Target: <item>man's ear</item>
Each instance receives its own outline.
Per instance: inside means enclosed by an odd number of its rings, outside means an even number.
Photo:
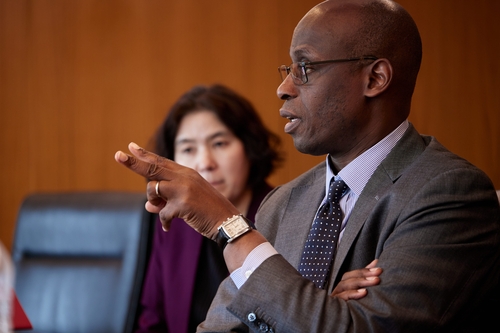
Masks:
[[[388,88],[392,80],[393,73],[393,69],[389,61],[384,58],[375,60],[371,65],[367,66],[368,74],[368,83],[365,89],[365,97],[374,97],[378,95],[384,91]]]

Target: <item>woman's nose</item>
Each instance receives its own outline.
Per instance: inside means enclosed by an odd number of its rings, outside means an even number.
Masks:
[[[216,161],[212,152],[208,149],[204,149],[199,152],[196,165],[197,165],[197,171],[207,171],[215,169],[217,165]]]

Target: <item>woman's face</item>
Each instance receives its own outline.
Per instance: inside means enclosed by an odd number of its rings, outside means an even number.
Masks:
[[[174,145],[174,160],[178,163],[196,170],[199,174],[234,204],[239,201],[247,189],[247,182],[250,170],[250,164],[242,141],[234,135],[232,131],[224,125],[212,111],[202,110],[187,114],[181,121]]]

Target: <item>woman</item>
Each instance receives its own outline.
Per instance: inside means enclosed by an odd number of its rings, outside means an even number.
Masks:
[[[279,138],[266,129],[250,102],[230,89],[220,85],[207,86],[196,86],[186,93],[174,104],[154,137],[154,151],[158,154],[197,171],[227,198],[252,222],[260,202],[272,188],[265,181],[281,160],[278,150]],[[174,219],[168,233],[162,230],[160,222],[156,223],[152,251],[142,293],[137,332],[195,332],[197,325],[204,320],[206,313],[220,283],[228,274],[221,251],[216,243],[195,232],[180,219]]]

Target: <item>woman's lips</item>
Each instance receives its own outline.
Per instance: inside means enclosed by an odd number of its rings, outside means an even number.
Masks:
[[[214,187],[215,187],[219,186],[223,184],[223,181],[221,180],[217,181],[210,181],[209,183]]]

